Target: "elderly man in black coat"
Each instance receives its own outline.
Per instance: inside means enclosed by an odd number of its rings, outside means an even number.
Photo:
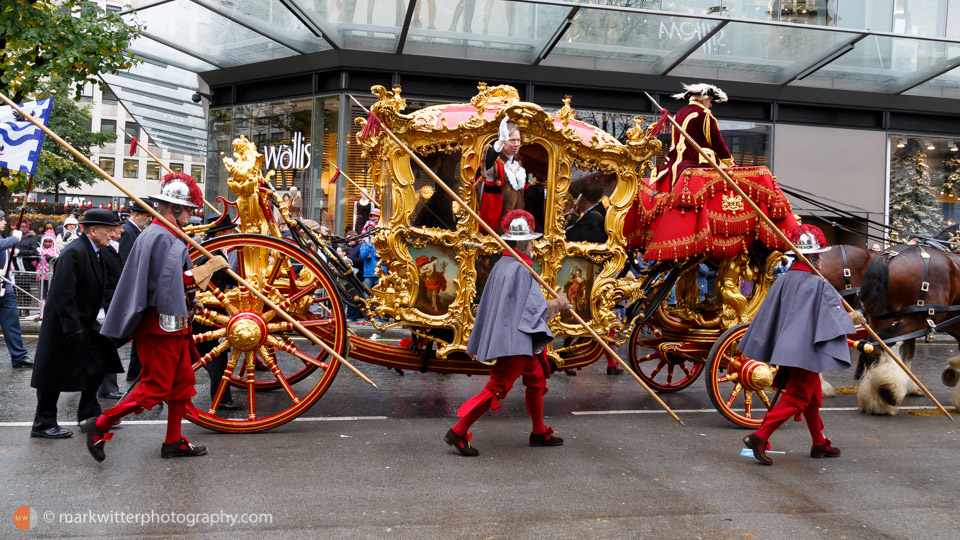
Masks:
[[[120,224],[117,216],[111,210],[89,210],[84,216],[82,236],[67,246],[60,255],[55,267],[39,337],[31,386],[37,389],[37,405],[31,437],[60,438],[70,437],[73,433],[57,424],[57,404],[60,392],[82,392],[78,407],[78,421],[101,413],[101,408],[96,398],[96,391],[105,373],[123,372],[113,341],[97,332],[99,325],[96,319],[104,299],[106,278],[106,271],[99,251],[108,248],[112,231]]]
[[[122,235],[119,240],[119,254],[121,259],[124,264],[136,240],[140,234],[150,223],[153,218],[148,209],[136,202],[132,202],[131,213],[127,220],[123,222],[122,229]],[[141,366],[135,344],[130,349],[130,359],[126,378],[127,382],[136,380],[140,374]]]

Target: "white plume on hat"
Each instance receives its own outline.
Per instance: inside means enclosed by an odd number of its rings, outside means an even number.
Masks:
[[[713,97],[715,102],[720,103],[724,102],[728,100],[726,93],[717,86],[705,83],[696,83],[691,85],[683,84],[684,92],[672,95],[673,98],[678,100],[687,99],[701,99],[705,97]]]
[[[493,143],[493,147],[495,151],[499,153],[503,150],[504,143],[509,139],[510,132],[508,127],[509,117],[505,116],[502,120],[499,126],[498,135],[498,140]]]

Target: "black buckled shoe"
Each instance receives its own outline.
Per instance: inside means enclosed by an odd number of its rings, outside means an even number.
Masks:
[[[554,431],[552,427],[547,427],[547,430],[543,433],[538,434],[534,433],[531,433],[529,439],[529,445],[534,447],[551,446],[559,446],[563,444],[564,440],[560,437],[554,436]]]
[[[80,429],[86,436],[86,445],[88,450],[97,462],[103,462],[105,458],[104,443],[112,437],[112,433],[105,433],[100,431],[96,425],[96,417],[90,417],[80,423]]]
[[[73,432],[60,426],[54,426],[52,427],[40,430],[31,430],[30,436],[33,438],[41,438],[58,439],[71,437]]]
[[[812,458],[829,458],[838,457],[842,454],[840,448],[833,447],[830,440],[826,439],[823,445],[812,445],[810,454]]]
[[[771,458],[766,455],[765,452],[768,443],[759,438],[755,433],[752,433],[743,439],[744,444],[753,451],[755,458],[763,465],[767,466],[772,465],[773,462]]]
[[[443,438],[445,443],[456,448],[464,456],[474,457],[479,455],[479,451],[470,445],[470,441],[472,438],[472,433],[469,433],[465,436],[459,436],[451,427]]]
[[[609,376],[617,376],[622,374],[623,372],[624,371],[617,366],[610,366],[608,367],[607,368],[607,373],[605,373]]]
[[[205,455],[207,451],[206,447],[195,445],[189,442],[184,436],[179,442],[169,444],[165,443],[161,445],[161,457],[165,459],[177,457],[192,457]]]

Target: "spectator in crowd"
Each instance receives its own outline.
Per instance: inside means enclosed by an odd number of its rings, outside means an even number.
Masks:
[[[3,276],[3,284],[0,288],[0,325],[12,364],[13,368],[33,368],[33,363],[23,345],[15,294],[9,275],[9,268],[14,250],[23,236],[20,230],[14,230],[9,237],[0,239],[0,276]],[[7,224],[4,211],[0,211],[0,233],[5,229]]]
[[[368,288],[376,287],[378,280],[376,273],[376,268],[380,260],[378,253],[371,236],[367,236],[362,241],[359,253],[363,261],[363,281]]]
[[[41,244],[37,261],[37,280],[41,283],[40,290],[40,298],[45,301],[48,295],[50,282],[52,278],[54,264],[59,255],[59,251],[55,248],[55,235],[51,229],[43,234],[41,238]]]
[[[373,208],[370,212],[369,217],[367,221],[364,225],[361,231],[361,234],[366,234],[374,230],[379,227],[380,215],[381,213],[379,209]]]
[[[79,237],[78,226],[79,223],[76,217],[72,215],[64,220],[62,232],[57,237],[55,243],[57,250],[61,252],[72,241]]]
[[[300,194],[298,189],[295,187],[291,187],[289,191],[289,202],[290,214],[292,218],[303,218],[303,199]]]

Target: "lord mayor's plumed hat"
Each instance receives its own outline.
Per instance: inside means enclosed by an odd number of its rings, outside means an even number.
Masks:
[[[203,203],[203,198],[202,193],[192,177],[182,172],[174,172],[163,177],[160,186],[160,194],[149,196],[151,200],[164,202],[194,208],[200,207]]]
[[[119,216],[113,211],[102,209],[91,209],[84,213],[82,225],[85,227],[92,225],[116,226],[121,224]]]
[[[679,100],[692,98],[701,99],[708,97],[713,98],[715,102],[722,103],[728,100],[726,93],[717,86],[705,83],[698,83],[689,85],[683,84],[684,91],[673,95],[672,97]]]

